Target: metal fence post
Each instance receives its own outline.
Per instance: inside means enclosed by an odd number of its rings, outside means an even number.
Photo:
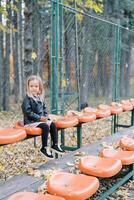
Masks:
[[[115,44],[114,59],[114,74],[113,89],[113,101],[118,101],[120,97],[119,90],[120,92],[120,84],[119,86],[120,80],[120,63],[121,47],[121,39],[120,26],[115,26]],[[118,126],[118,115],[114,115],[112,121],[113,121],[113,125],[112,125],[113,127],[112,133],[113,132],[115,133],[118,129],[117,130]]]
[[[59,90],[58,92],[59,85],[58,80],[58,76],[59,58],[59,0],[55,0],[57,1],[52,1],[52,10],[51,27],[51,83],[50,87],[51,103],[51,112],[57,114],[58,110],[58,96]]]

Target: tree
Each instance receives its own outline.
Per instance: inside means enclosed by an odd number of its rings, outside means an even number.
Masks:
[[[68,82],[67,87],[68,90],[71,90],[72,87],[71,80],[68,79],[71,77],[72,70],[71,67],[74,62],[76,66],[77,65],[77,64],[74,59],[75,55],[74,49],[75,52],[77,48],[78,48],[79,55],[79,65],[80,71],[77,66],[76,67],[76,71],[77,69],[76,75],[77,77],[73,76],[75,80],[76,80],[80,83],[76,83],[80,86],[80,101],[81,103],[88,102],[89,96],[90,93],[91,95],[91,88],[93,85],[93,81],[91,78],[93,74],[93,68],[95,60],[94,57],[93,40],[93,36],[94,34],[91,27],[93,27],[93,22],[91,18],[87,17],[83,14],[82,13],[84,12],[88,14],[91,13],[93,14],[98,13],[102,13],[103,11],[103,1],[85,0],[87,1],[77,0],[68,0],[70,1],[65,1],[65,5],[69,6],[74,7],[78,10],[77,15],[76,13],[78,27],[78,31],[77,33],[79,46],[75,48],[73,44],[77,45],[75,39],[75,22],[73,25],[69,26],[69,31],[65,31],[65,62],[67,78]],[[68,25],[69,18],[69,14],[68,13],[68,17],[64,18],[65,24],[64,22],[65,28],[65,30]],[[70,18],[75,21],[75,17]],[[78,76],[82,77],[79,80]]]
[[[134,8],[133,0],[120,1],[112,0],[105,0],[105,4],[104,8],[105,14],[109,20],[114,22],[120,26],[123,26],[120,28],[121,44],[120,64],[120,88],[118,88],[120,92],[120,95],[123,97],[130,95],[129,79],[131,70],[131,63],[132,49],[134,45],[134,34],[131,30],[130,32],[129,29],[134,31],[134,16],[133,12]]]
[[[2,94],[3,94],[2,87],[2,74],[3,60],[3,32],[4,31],[0,30],[0,42],[1,40],[0,45],[0,110],[2,107],[2,97],[3,99]],[[2,13],[0,13],[0,26],[2,23]],[[1,1],[0,3],[0,8],[1,6]]]
[[[32,24],[33,8],[33,1],[25,0],[25,12],[24,10],[25,18],[25,23],[24,34],[25,32],[24,37],[24,75],[26,78],[33,73],[33,69],[32,52],[33,48],[32,31]]]
[[[6,30],[5,37],[4,52],[5,52],[4,56],[3,69],[3,80],[2,78],[3,82],[2,84],[3,94],[3,110],[9,110],[9,97],[10,91],[9,72],[9,64],[10,48],[10,29],[7,32]],[[11,18],[11,11],[10,7],[8,7],[9,0],[6,0],[6,8],[9,18]],[[7,20],[6,24],[8,28],[9,27],[10,27],[10,22]]]

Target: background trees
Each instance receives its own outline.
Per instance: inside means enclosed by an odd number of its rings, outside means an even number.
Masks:
[[[58,40],[60,54],[59,63],[62,58],[62,65],[59,64],[58,80],[61,88],[60,95],[64,90],[64,95],[68,93],[72,94],[79,89],[81,103],[86,102],[92,103],[96,99],[101,99],[102,102],[112,98],[113,92],[115,65],[116,65],[116,38],[115,23],[121,26],[119,33],[120,34],[119,49],[119,78],[120,86],[119,90],[122,97],[131,96],[133,95],[133,82],[134,78],[133,62],[134,32],[126,30],[129,29],[134,30],[134,7],[133,0],[118,1],[114,0],[99,0],[95,1],[91,0],[87,0],[84,2],[80,0],[59,1],[64,4],[63,9],[63,22],[59,21],[59,33],[62,27],[63,31],[62,36],[59,34],[59,42]],[[52,14],[51,5],[52,1],[46,0],[47,1],[37,0],[32,1],[24,0],[2,0],[0,3],[0,84],[0,105],[1,109],[8,110],[11,102],[19,102],[22,98],[25,90],[24,83],[27,77],[31,74],[38,74],[44,79],[44,85],[48,90],[49,95],[50,84],[51,64],[51,50],[52,39],[55,43],[57,38],[51,37],[52,23]],[[70,7],[79,11],[77,14],[68,8]],[[60,71],[62,66],[62,80],[60,81],[61,72]],[[68,97],[66,97],[64,102],[68,102]]]

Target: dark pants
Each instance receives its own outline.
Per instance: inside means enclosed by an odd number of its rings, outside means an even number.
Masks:
[[[48,136],[50,131],[51,139],[53,144],[52,145],[58,144],[58,132],[56,127],[54,123],[52,122],[49,128],[49,125],[46,123],[42,123],[37,126],[40,127],[42,130],[42,147],[46,147],[47,146]]]

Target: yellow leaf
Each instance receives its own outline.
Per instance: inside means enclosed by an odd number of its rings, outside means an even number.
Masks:
[[[83,19],[83,15],[81,14],[77,14],[77,19],[80,23]]]
[[[3,150],[3,146],[1,146],[0,149],[0,154],[2,154]]]
[[[67,86],[67,82],[64,78],[61,82],[61,87],[63,88]]]
[[[4,171],[5,169],[5,168],[1,163],[0,165],[0,171]]]
[[[37,56],[36,52],[32,52],[32,55],[31,57],[34,61],[37,57]]]
[[[19,31],[15,28],[11,29],[14,31],[12,32],[17,32]]]
[[[93,2],[91,1],[86,1],[85,6],[86,8],[90,8],[93,9]]]
[[[95,3],[93,7],[96,13],[102,13],[103,12],[103,8],[102,5],[99,5],[99,6],[96,4]]]
[[[4,26],[1,22],[0,24],[0,30],[4,31],[5,33],[7,31],[6,26]]]
[[[14,11],[18,12],[19,10],[15,4],[13,7],[13,8]]]

